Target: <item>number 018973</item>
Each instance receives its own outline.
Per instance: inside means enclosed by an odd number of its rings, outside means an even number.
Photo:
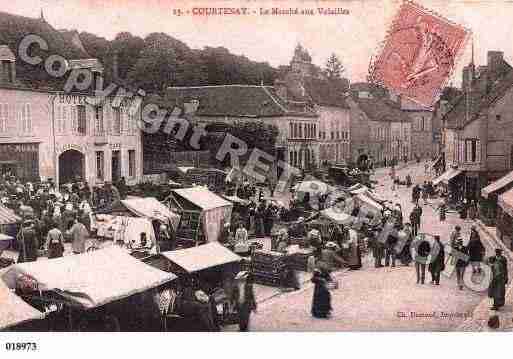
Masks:
[[[38,350],[38,346],[37,343],[33,342],[7,342],[4,347],[6,351],[34,351]]]

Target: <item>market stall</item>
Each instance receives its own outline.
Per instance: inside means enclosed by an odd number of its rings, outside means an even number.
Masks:
[[[188,287],[196,290],[201,289],[208,297],[215,317],[214,320],[216,325],[228,324],[236,315],[234,306],[229,305],[233,298],[231,294],[235,283],[234,278],[241,269],[241,262],[242,258],[218,243],[214,242],[195,247],[166,252],[145,261],[150,265],[165,271],[177,274],[181,287]],[[182,305],[171,308],[171,314],[186,317],[190,317],[198,314],[185,310]]]
[[[358,203],[360,207],[360,215],[371,216],[375,216],[373,215],[377,213],[383,211],[384,207],[380,204],[365,194],[359,193],[361,194],[356,195],[355,198]]]
[[[68,331],[77,328],[84,329],[90,320],[101,318],[110,324],[119,329],[121,320],[133,315],[143,314],[141,308],[150,309],[140,306],[134,306],[130,308],[121,308],[121,300],[141,294],[170,282],[177,277],[171,273],[167,273],[152,267],[134,258],[122,249],[115,247],[110,247],[92,252],[48,260],[17,264],[13,266],[3,274],[2,278],[8,287],[15,290],[31,305],[44,311],[64,315],[67,319]]]
[[[492,182],[485,187],[481,191],[481,197],[479,203],[479,212],[481,220],[485,223],[490,226],[494,225],[495,220],[498,214],[498,200],[499,196],[507,191],[513,187],[513,171],[512,171],[495,181]]]
[[[192,246],[207,242],[214,242],[218,240],[224,224],[230,222],[233,204],[221,197],[203,187],[191,187],[193,188],[177,189],[172,191],[170,195],[164,202],[175,212],[180,214],[181,218],[177,230],[177,240],[185,243],[185,245]]]
[[[139,217],[143,217],[148,218],[152,220],[156,219],[163,223],[170,224],[176,230],[180,220],[180,216],[172,211],[162,203],[156,199],[151,197],[147,197],[145,198],[132,198],[120,201],[131,213],[132,213]]]
[[[29,305],[25,302],[10,289],[0,280],[0,303],[1,307],[0,314],[0,331],[11,330],[16,330],[17,327],[29,322],[40,320],[44,318],[44,314]]]
[[[513,250],[513,188],[498,197],[498,208],[496,220],[496,228],[497,236],[508,248]]]

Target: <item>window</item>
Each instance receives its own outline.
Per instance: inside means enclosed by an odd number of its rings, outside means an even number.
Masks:
[[[298,137],[301,138],[302,138],[302,125],[300,124],[298,126],[299,128],[299,132]]]
[[[128,153],[128,175],[130,178],[135,177],[136,160],[135,155],[135,150],[129,150]]]
[[[496,121],[501,121],[501,116],[502,115],[498,114],[496,116]]]
[[[480,145],[479,140],[475,139],[466,139],[464,143],[465,144],[464,153],[464,161],[466,162],[473,163],[480,162]]]
[[[95,108],[95,131],[97,135],[103,135],[104,133],[103,113],[103,108],[102,106],[98,106],[96,107]]]
[[[289,137],[291,138],[293,137],[294,129],[293,123],[290,123],[289,126]]]
[[[20,118],[21,132],[24,134],[31,134],[32,132],[32,123],[31,112],[31,108],[30,104],[23,104],[21,107],[20,114]]]
[[[4,134],[5,133],[6,133],[8,129],[9,113],[9,105],[7,104],[0,104],[0,133]]]
[[[119,108],[114,108],[113,111],[113,118],[112,131],[114,135],[120,135],[121,133],[121,112]]]
[[[86,135],[87,130],[87,126],[86,107],[83,105],[78,105],[80,106],[76,106],[77,126],[77,130],[78,134],[82,135]]]
[[[96,154],[96,169],[97,179],[103,180],[104,178],[104,152],[102,151],[97,151]]]
[[[333,131],[331,131],[331,140],[334,140],[335,135]]]

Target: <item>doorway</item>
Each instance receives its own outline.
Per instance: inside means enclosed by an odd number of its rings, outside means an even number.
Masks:
[[[59,155],[59,183],[61,184],[74,182],[80,180],[84,180],[84,155],[80,152],[76,150],[68,150]]]
[[[112,183],[116,183],[120,180],[121,176],[121,164],[120,151],[112,151],[112,160],[111,164],[112,174]]]

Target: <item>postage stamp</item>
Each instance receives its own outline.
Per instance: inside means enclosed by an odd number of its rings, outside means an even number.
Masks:
[[[470,31],[412,2],[404,1],[398,12],[379,55],[371,66],[370,75],[372,81],[380,84],[423,105],[430,106],[436,99],[437,95],[449,78],[454,67],[458,56],[463,49],[466,40],[469,36]]]

